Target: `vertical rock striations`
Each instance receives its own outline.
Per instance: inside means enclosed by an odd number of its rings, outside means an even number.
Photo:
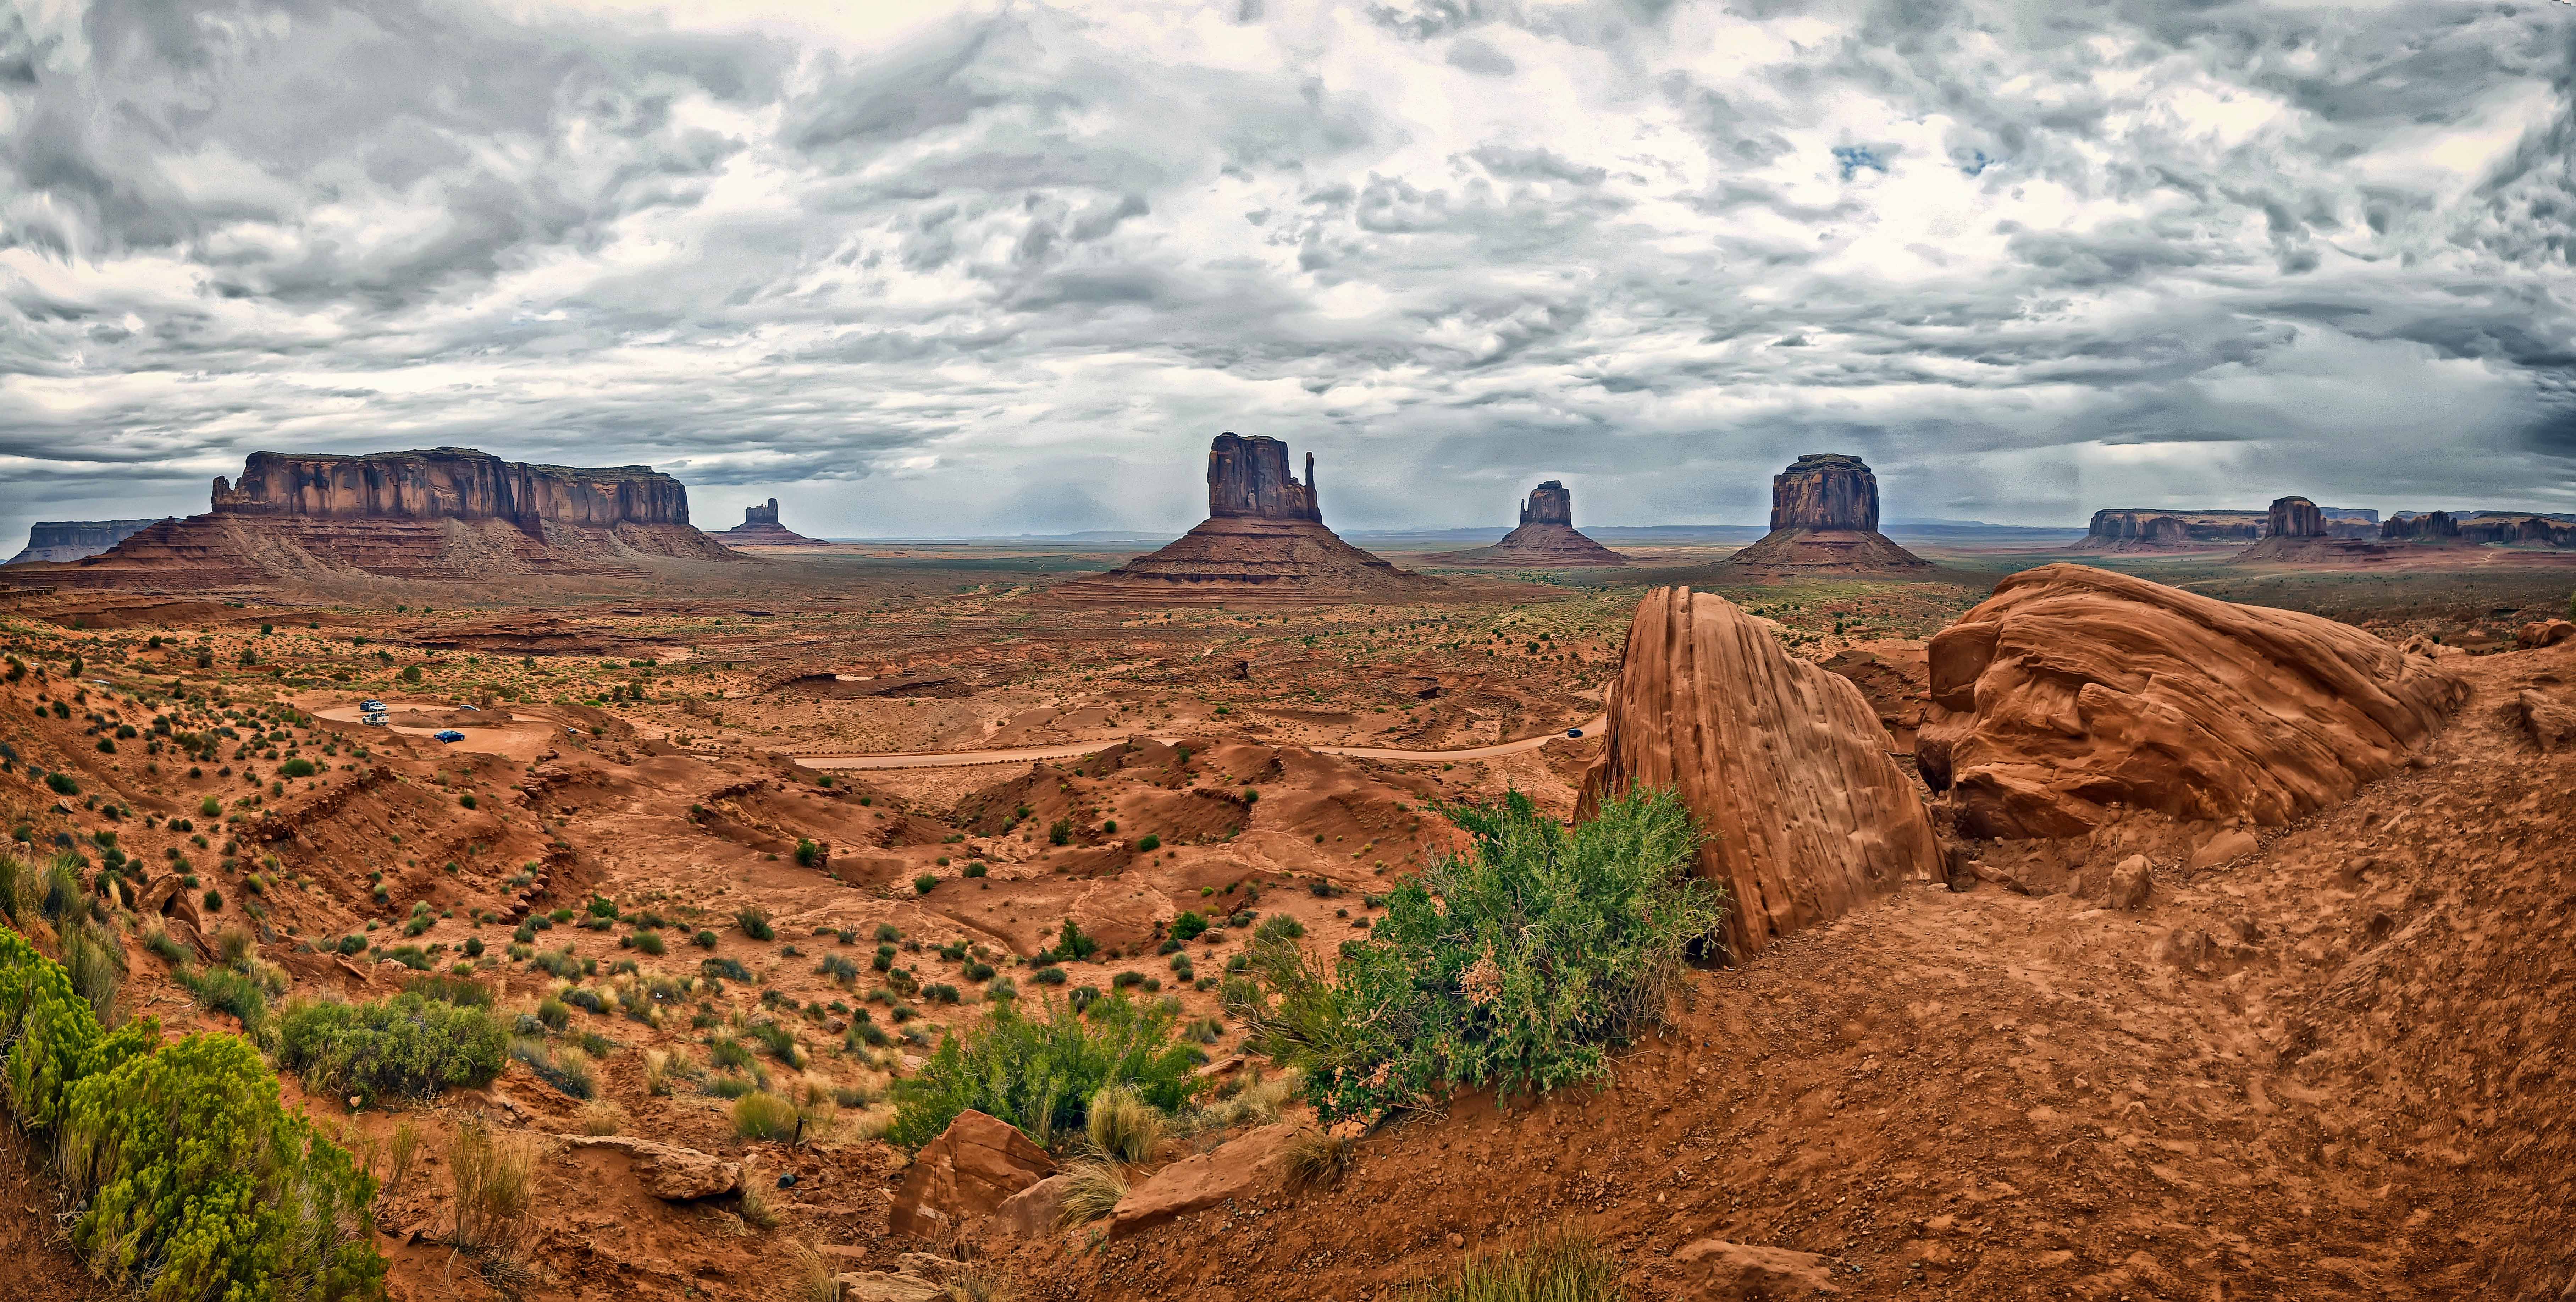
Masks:
[[[1207,461],[1209,518],[1170,545],[1102,574],[1059,583],[1045,593],[1047,602],[1083,606],[1272,605],[1348,599],[1415,597],[1442,592],[1447,584],[1407,572],[1344,541],[1322,524],[1312,454],[1307,455],[1305,483],[1290,476],[1287,445],[1273,438],[1227,433],[1213,439]]]
[[[2289,496],[2274,500],[2268,511],[2267,536],[2282,538],[2313,538],[2327,536],[2327,531],[2323,514],[2313,502],[2301,496]]]
[[[1887,754],[1893,745],[1875,710],[1851,681],[1789,655],[1764,626],[1722,598],[1684,588],[1657,588],[1645,596],[1632,620],[1620,673],[1609,691],[1604,753],[1586,775],[1579,804],[1585,815],[1608,796],[1635,787],[1672,788],[1689,805],[1706,836],[1697,869],[1729,892],[1729,940],[1738,958],[1757,953],[1774,939],[1833,919],[1903,882],[1941,880],[1943,861],[1917,787]]]
[[[2157,810],[2180,819],[2282,824],[2347,797],[2428,741],[2465,697],[2461,682],[2445,671],[2351,626],[2308,614],[2232,604],[2110,571],[2055,563],[2017,574],[1929,643],[1930,704],[1915,750],[1923,777],[1974,836],[2055,837],[2083,834],[2123,807]]]
[[[1424,558],[1432,564],[1529,568],[1558,568],[1616,566],[1632,563],[1629,557],[1604,547],[1572,527],[1571,493],[1561,482],[1552,480],[1540,483],[1520,505],[1520,524],[1493,547],[1437,554]]]
[[[476,450],[443,447],[430,450],[353,456],[253,452],[237,485],[215,478],[212,507],[215,514],[286,516],[319,519],[503,520],[525,529],[544,522],[601,529],[619,524],[688,525],[686,490],[676,479],[645,466],[581,468],[510,462]]]
[[[1721,574],[1788,575],[1807,573],[1897,573],[1931,569],[1930,565],[1877,532],[1880,504],[1875,476],[1858,456],[1827,453],[1802,455],[1774,479],[1770,534],[1720,563]]]
[[[2231,563],[2335,564],[2370,563],[2387,559],[2391,552],[2377,541],[2380,531],[2377,527],[2360,528],[2357,521],[2345,527],[2331,526],[2327,513],[2303,496],[2287,496],[2275,500],[2268,509],[2264,539],[2231,558]],[[2354,513],[2338,510],[2337,516],[2348,516]]]

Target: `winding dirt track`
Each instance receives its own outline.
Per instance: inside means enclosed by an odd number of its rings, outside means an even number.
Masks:
[[[810,768],[872,770],[965,766],[1060,759],[1095,753],[1123,739],[1109,739],[1036,747],[958,751],[796,755],[796,762]],[[1320,754],[1404,762],[1452,762],[1493,758],[1534,750],[1567,735],[1561,730],[1482,747],[1433,751],[1343,746],[1315,746],[1306,748]],[[1585,721],[1577,727],[1587,737],[1606,725],[1606,712]],[[1155,737],[1154,741],[1173,745],[1179,738]]]

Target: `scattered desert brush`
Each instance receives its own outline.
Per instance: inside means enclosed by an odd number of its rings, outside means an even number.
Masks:
[[[1580,1232],[1564,1231],[1541,1239],[1525,1248],[1475,1257],[1460,1263],[1454,1276],[1414,1287],[1400,1295],[1403,1302],[1622,1302],[1627,1295],[1619,1279],[1623,1270],[1617,1258]]]

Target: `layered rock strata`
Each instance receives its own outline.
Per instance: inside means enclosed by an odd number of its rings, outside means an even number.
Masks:
[[[66,563],[105,552],[126,538],[156,523],[153,519],[39,522],[31,525],[29,545],[6,564]]]
[[[1577,817],[1587,816],[1611,795],[1637,788],[1672,788],[1692,810],[1707,838],[1698,851],[1697,871],[1729,891],[1729,943],[1738,958],[1757,953],[1775,939],[1831,920],[1904,882],[1941,880],[1942,858],[1917,786],[1889,755],[1895,745],[1863,692],[1842,677],[1789,655],[1762,623],[1722,598],[1678,586],[1648,592],[1633,617],[1620,672],[1609,690],[1603,754],[1585,775]]]
[[[2271,511],[2142,509],[2120,508],[2097,511],[2091,518],[2086,538],[2077,544],[2078,549],[2120,551],[2198,550],[2253,543],[2277,532]],[[2378,537],[2381,528],[2374,510],[2359,508],[2319,508],[2311,506],[2322,520],[2324,536],[2363,538]]]
[[[362,456],[252,453],[238,484],[217,476],[209,513],[151,524],[104,552],[63,567],[29,572],[43,581],[78,586],[231,588],[383,577],[445,581],[482,581],[517,575],[645,576],[661,561],[742,559],[688,524],[686,492],[678,480],[645,467],[581,468],[513,463],[468,449],[443,449]]]
[[[2016,574],[1929,644],[1930,702],[1915,751],[1924,778],[1969,834],[1988,837],[2059,837],[2083,834],[2125,809],[2150,809],[2182,819],[2278,825],[2348,797],[2429,741],[2466,696],[2454,675],[2348,625],[2302,613],[2236,605],[2108,571],[2058,563]]]
[[[2386,550],[2375,541],[2378,535],[2376,528],[2359,537],[2337,535],[2329,529],[2327,514],[2306,497],[2290,496],[2274,500],[2267,513],[2266,538],[2230,559],[2235,563],[2302,563],[2370,561],[2384,557]]]
[[[1519,525],[1495,545],[1485,548],[1438,554],[1425,558],[1430,562],[1450,565],[1537,568],[1616,566],[1632,563],[1629,557],[1601,545],[1573,528],[1569,490],[1558,480],[1540,483],[1521,504]]]
[[[2437,509],[2427,513],[2397,513],[2382,524],[2378,535],[2386,540],[2438,544],[2525,546],[2561,549],[2576,548],[2576,520],[2547,514],[2483,511],[2454,513]]]
[[[1067,581],[1050,589],[1045,598],[1054,603],[1093,606],[1277,605],[1352,599],[1397,599],[1445,591],[1443,582],[1406,571],[1341,539],[1322,523],[1310,453],[1304,484],[1289,475],[1286,444],[1265,436],[1241,436],[1228,432],[1214,439],[1206,466],[1210,517],[1175,542],[1101,575]]]
[[[1878,532],[1880,500],[1874,474],[1856,455],[1804,454],[1774,479],[1770,534],[1720,563],[1721,571],[1753,574],[1874,573],[1928,570],[1933,567]]]
[[[744,523],[731,529],[709,535],[727,546],[823,547],[831,544],[804,536],[787,529],[780,524],[778,500],[772,497],[762,506],[746,506]]]

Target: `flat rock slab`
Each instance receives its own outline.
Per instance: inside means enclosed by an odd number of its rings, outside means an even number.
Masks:
[[[1671,1259],[1689,1286],[1688,1296],[1696,1302],[1758,1302],[1769,1299],[1803,1298],[1840,1292],[1832,1282],[1830,1262],[1822,1256],[1793,1250],[1735,1243],[1714,1238],[1691,1242],[1675,1251]]]
[[[838,1302],[938,1302],[949,1297],[947,1286],[912,1275],[880,1272],[848,1272],[834,1277]]]
[[[1112,1212],[1108,1237],[1118,1238],[1251,1193],[1272,1183],[1284,1160],[1287,1143],[1299,1128],[1287,1122],[1262,1127],[1211,1150],[1171,1164],[1134,1187]]]
[[[738,1163],[722,1160],[695,1150],[624,1136],[561,1136],[569,1147],[608,1149],[625,1153],[650,1193],[669,1201],[686,1201],[732,1193],[741,1185],[741,1169]]]

